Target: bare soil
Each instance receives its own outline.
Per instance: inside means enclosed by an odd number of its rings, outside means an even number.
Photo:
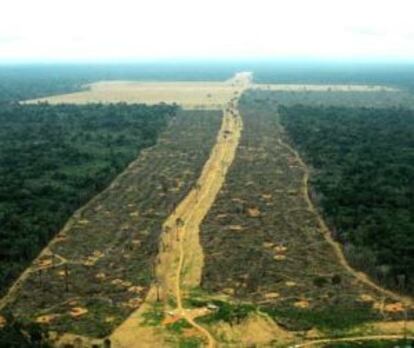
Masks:
[[[51,104],[68,103],[78,104],[93,103],[115,103],[119,102],[132,103],[136,103],[157,104],[162,102],[170,104],[176,103],[186,109],[209,109],[222,110],[230,99],[231,99],[241,86],[246,85],[251,80],[251,73],[240,73],[228,81],[218,82],[147,82],[125,81],[104,81],[90,84],[85,86],[86,90],[79,92],[54,96],[27,101],[27,103],[47,102]]]

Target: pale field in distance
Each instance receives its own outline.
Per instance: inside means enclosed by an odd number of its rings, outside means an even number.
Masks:
[[[399,91],[395,88],[375,85],[354,85],[336,84],[332,85],[306,84],[254,84],[250,87],[253,89],[258,89],[276,91],[284,91],[305,92],[303,91],[320,92],[330,91],[337,92],[376,92],[380,91],[393,92]]]
[[[294,84],[252,84],[252,72],[240,72],[230,79],[222,82],[200,81],[179,81],[171,82],[153,81],[149,82],[137,81],[103,81],[85,85],[86,89],[83,91],[47,97],[27,101],[23,103],[47,102],[51,104],[58,104],[62,103],[75,104],[100,103],[119,103],[117,102],[155,104],[163,102],[169,104],[175,103],[186,109],[223,109],[228,101],[232,99],[240,86],[247,88],[278,91],[320,91],[366,92],[389,91],[397,91],[397,89],[383,86],[353,85],[328,85]]]
[[[80,92],[47,97],[28,101],[26,103],[47,102],[51,104],[68,103],[78,104],[95,103],[115,103],[120,102],[133,103],[157,104],[162,102],[167,103],[175,103],[186,109],[222,109],[227,102],[233,97],[236,91],[236,85],[240,86],[239,81],[233,79],[223,82],[145,82],[123,81],[106,81],[94,83],[86,86],[88,90]]]

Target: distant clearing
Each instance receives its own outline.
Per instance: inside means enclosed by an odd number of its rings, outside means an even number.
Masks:
[[[30,100],[24,103],[47,102],[51,104],[59,104],[63,103],[74,104],[103,103],[113,103],[124,102],[130,104],[136,103],[155,104],[163,102],[169,104],[175,103],[186,109],[222,109],[225,105],[237,92],[237,87],[251,79],[251,72],[236,74],[234,78],[221,82],[200,81],[196,82],[190,81],[165,82],[117,81],[103,81],[85,85],[86,90],[78,92],[53,96]],[[397,92],[398,89],[384,86],[364,85],[328,85],[306,84],[249,84],[250,88],[258,90],[302,92],[324,92],[328,91],[337,92]],[[247,80],[243,75],[247,73]]]
[[[111,185],[78,211],[15,283],[0,303],[0,326],[10,327],[13,319],[8,313],[12,313],[19,323],[39,323],[57,347],[110,346],[114,348],[133,347],[297,347],[330,345],[350,341],[411,339],[414,331],[414,307],[411,298],[383,288],[384,281],[390,273],[391,262],[368,263],[370,254],[361,252],[363,262],[372,266],[379,276],[377,284],[347,261],[349,243],[339,244],[334,238],[341,233],[325,222],[319,209],[318,191],[313,189],[313,171],[322,169],[315,164],[309,167],[290,143],[294,143],[301,150],[305,135],[317,134],[305,144],[323,150],[319,140],[338,140],[340,157],[359,139],[354,133],[345,135],[318,123],[316,118],[327,106],[336,103],[347,106],[346,113],[355,105],[410,105],[411,91],[379,85],[313,84],[252,84],[252,72],[242,72],[223,82],[102,81],[81,86],[84,91],[24,101],[28,104],[46,102],[65,108],[80,108],[69,104],[122,103],[115,105],[88,105],[95,109],[142,107],[149,106],[125,104],[163,104],[152,107],[193,109],[176,111],[155,145],[144,150]],[[362,132],[361,153],[367,156],[353,159],[350,172],[360,177],[364,168],[354,162],[367,163],[370,184],[385,155],[377,159],[363,146],[374,143]],[[329,180],[324,198],[329,198],[330,191],[346,193],[337,199],[348,198],[347,183]],[[409,281],[407,272],[397,271],[398,291]],[[375,230],[374,235],[394,251],[394,241]],[[355,222],[357,214],[345,205],[345,221]],[[342,133],[347,114],[333,113]],[[304,119],[285,121],[287,110],[293,110]],[[361,206],[365,215],[375,197],[371,193]],[[395,177],[399,187],[407,181],[390,170],[387,175]],[[22,108],[55,108],[50,105],[17,105]],[[403,213],[396,228],[402,229],[409,213]],[[327,150],[323,158],[330,159],[337,168],[336,158]],[[380,195],[387,196],[395,190],[383,181],[387,189]],[[285,106],[305,101],[299,110]],[[305,103],[323,104],[313,109]],[[402,252],[398,252],[399,264],[403,264]],[[375,114],[389,110],[377,108]],[[408,173],[406,166],[398,171]]]
[[[254,89],[260,89],[276,91],[332,91],[339,92],[337,91],[348,92],[375,92],[380,91],[395,92],[399,90],[391,87],[384,86],[374,85],[357,85],[335,84],[326,85],[320,84],[255,84],[251,87]]]
[[[170,104],[175,103],[186,109],[222,109],[228,100],[230,100],[236,90],[237,81],[233,80],[223,82],[144,82],[122,81],[106,81],[94,83],[86,86],[90,89],[85,91],[42,98],[29,101],[27,103],[40,102],[47,102],[51,104],[68,103],[80,104],[93,103],[115,103],[120,102],[133,103],[157,104],[162,102]]]

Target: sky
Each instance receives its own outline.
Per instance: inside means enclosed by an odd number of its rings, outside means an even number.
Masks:
[[[414,0],[198,0],[17,0],[2,0],[0,15],[0,62],[93,61],[123,61],[177,59],[228,59],[287,58],[291,57],[335,59],[381,59],[414,61]]]

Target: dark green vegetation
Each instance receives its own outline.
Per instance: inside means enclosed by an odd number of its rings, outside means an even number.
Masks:
[[[251,91],[260,99],[267,98],[276,101],[280,104],[287,106],[293,106],[299,104],[314,106],[333,106],[356,107],[373,107],[378,108],[405,107],[414,109],[414,93],[402,90],[396,91],[366,91],[362,92],[358,91],[353,92],[349,91],[261,91]]]
[[[292,140],[314,170],[311,184],[315,191],[314,199],[320,204],[327,221],[332,227],[336,236],[342,241],[347,256],[351,263],[375,277],[379,283],[408,292],[414,293],[414,191],[414,110],[390,108],[386,109],[330,107],[312,107],[298,106],[280,108],[283,122]]]
[[[336,330],[346,330],[379,318],[370,309],[368,305],[355,306],[351,311],[347,304],[339,304],[333,304],[319,308],[314,308],[313,310],[297,308],[290,308],[286,307],[278,308],[277,306],[273,307],[263,307],[262,310],[277,320],[280,325],[289,330],[308,330],[316,328],[324,332],[332,332]]]
[[[163,105],[149,107],[141,105],[130,106],[119,104],[106,106],[100,105],[79,106],[71,105],[54,106],[44,105],[5,105],[0,108],[0,241],[0,291],[4,291],[7,287],[48,242],[62,226],[71,214],[95,194],[100,191],[137,156],[141,149],[154,145],[159,134],[176,112],[176,107]]]
[[[48,328],[62,332],[70,332],[95,337],[101,337],[107,335],[141,304],[153,279],[154,262],[158,251],[162,223],[193,186],[211,150],[221,123],[221,113],[213,111],[179,111],[158,140],[158,144],[142,151],[137,160],[132,162],[122,175],[118,176],[107,189],[98,195],[71,219],[65,228],[49,246],[48,251],[39,259],[8,308],[19,318],[33,321],[44,315],[53,316]],[[155,307],[148,315],[148,322],[156,324],[161,318]],[[72,313],[78,307],[88,311],[74,320]]]
[[[74,92],[82,89],[82,84],[89,80],[82,76],[78,76],[68,69],[61,69],[50,66],[0,66],[0,106],[5,103],[11,103],[29,99],[33,99],[45,96],[59,94]]]
[[[181,339],[179,343],[179,348],[198,348],[202,346],[202,343],[200,339],[196,337],[187,337],[182,339]]]
[[[241,100],[240,107],[244,124],[242,136],[238,151],[223,188],[201,227],[201,242],[205,252],[202,287],[211,292],[223,292],[242,300],[252,301],[260,310],[269,314],[281,325],[291,330],[303,330],[315,327],[326,331],[343,330],[380,317],[379,313],[372,309],[372,304],[361,301],[361,294],[370,294],[377,302],[382,296],[355,281],[338,262],[335,254],[322,235],[315,214],[310,211],[304,198],[303,169],[291,151],[284,143],[286,135],[279,123],[276,103],[265,98],[258,100],[255,93],[247,92]],[[338,310],[342,319],[337,321]],[[402,318],[401,312],[395,317]]]
[[[209,305],[214,305],[216,309],[212,311],[212,313],[206,316],[201,317],[197,320],[201,323],[209,324],[214,322],[223,321],[230,324],[239,324],[243,320],[247,318],[249,314],[256,311],[256,307],[252,304],[238,303],[232,303],[219,300],[206,301],[194,299],[189,299],[187,302],[188,305],[192,307],[205,307]]]
[[[384,85],[400,87],[406,90],[414,91],[414,64],[406,63],[355,62],[335,62],[325,61],[321,62],[315,61],[310,61],[291,60],[287,61],[267,61],[260,64],[255,64],[250,67],[255,75],[255,81],[259,83],[294,83],[317,84],[353,84],[376,85]]]
[[[47,343],[48,335],[42,327],[41,325],[33,323],[28,323],[24,324],[18,321],[10,315],[6,316],[7,321],[7,325],[0,329],[0,348],[48,348],[51,346]]]
[[[177,321],[168,325],[167,328],[169,330],[175,333],[180,334],[182,333],[183,329],[187,329],[192,327],[185,319],[181,319]]]

